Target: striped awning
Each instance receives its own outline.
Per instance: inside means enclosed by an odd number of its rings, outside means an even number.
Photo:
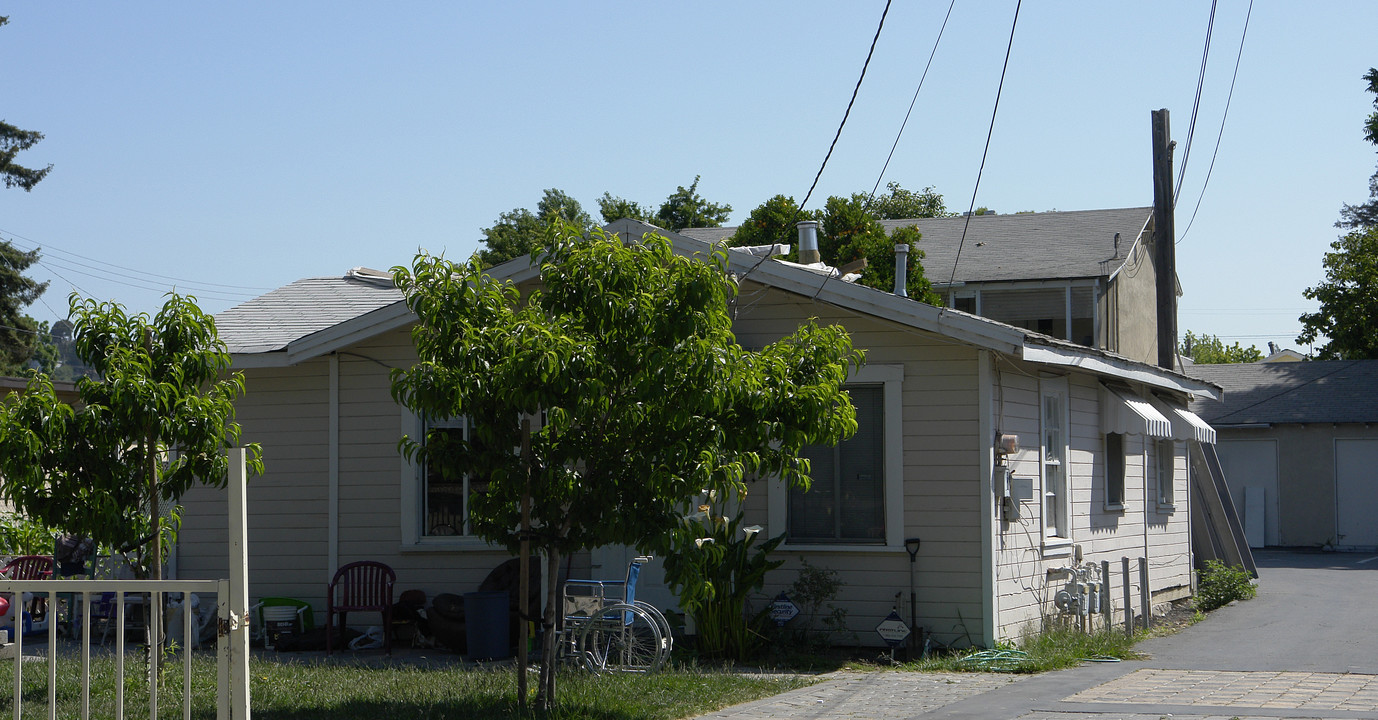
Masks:
[[[1102,433],[1135,434],[1163,438],[1173,437],[1171,422],[1150,402],[1127,388],[1102,384],[1101,420]]]
[[[1172,428],[1172,437],[1179,440],[1195,441],[1201,443],[1216,444],[1216,430],[1197,415],[1176,403],[1154,396],[1150,396],[1150,400],[1170,421]]]

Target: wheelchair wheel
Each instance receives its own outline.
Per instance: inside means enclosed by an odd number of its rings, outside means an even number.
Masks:
[[[637,599],[635,605],[647,611],[655,620],[661,632],[665,658],[668,659],[673,649],[673,634],[670,626],[666,618],[655,606]]]
[[[658,622],[649,612],[638,606],[619,603],[605,607],[598,618],[590,619],[582,630],[578,645],[594,671],[650,673],[658,669],[668,655]]]

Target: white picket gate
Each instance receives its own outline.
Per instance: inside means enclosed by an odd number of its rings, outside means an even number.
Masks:
[[[90,719],[90,671],[92,632],[91,601],[106,592],[114,593],[116,720],[124,719],[126,599],[137,597],[153,612],[151,627],[162,628],[161,610],[167,593],[181,593],[184,599],[195,593],[216,596],[217,720],[249,720],[249,633],[244,450],[230,450],[229,505],[229,578],[216,580],[0,580],[0,593],[10,594],[16,620],[13,641],[4,651],[4,656],[13,655],[13,718],[22,718],[23,656],[23,592],[47,599],[48,622],[47,635],[48,718],[57,718],[56,690],[59,655],[58,620],[59,597],[78,606],[80,637],[70,640],[80,644],[81,700],[81,720]],[[183,717],[188,720],[192,717],[191,697],[193,616],[188,603],[184,603],[182,637],[188,640],[181,649]],[[149,716],[154,720],[158,717],[159,685],[156,672],[149,672]]]

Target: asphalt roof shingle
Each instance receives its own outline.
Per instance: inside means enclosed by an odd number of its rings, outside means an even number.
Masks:
[[[258,353],[284,350],[291,342],[403,300],[402,292],[376,278],[361,278],[352,274],[341,277],[322,277],[301,279],[217,314],[215,320],[220,339],[226,343],[231,353]]]
[[[917,225],[922,237],[917,247],[926,255],[921,261],[929,278],[935,282],[990,282],[1101,277],[1110,275],[1126,261],[1129,249],[1152,218],[1152,207],[972,216],[968,227],[966,217],[909,219],[881,221],[888,233],[908,225]],[[722,228],[689,228],[679,233],[706,242],[719,242],[736,232],[736,227]],[[953,270],[961,246],[960,264]],[[1120,234],[1118,248],[1114,238]],[[785,242],[797,242],[793,236]]]
[[[1202,399],[1193,400],[1191,408],[1210,424],[1223,425],[1298,423],[1357,423],[1378,422],[1378,360],[1322,361],[1205,365],[1189,366],[1185,372],[1191,376],[1217,384],[1224,390],[1224,402]]]

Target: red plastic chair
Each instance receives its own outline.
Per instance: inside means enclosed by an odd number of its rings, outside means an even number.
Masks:
[[[340,631],[342,640],[348,612],[355,611],[370,611],[381,613],[385,649],[391,655],[393,591],[396,579],[395,573],[388,565],[374,561],[358,561],[342,566],[335,574],[327,589],[327,610],[326,621],[327,655],[332,654],[335,634],[335,614],[340,616]]]
[[[27,555],[14,558],[0,570],[0,574],[12,580],[41,580],[52,579],[54,563],[52,556],[34,555]],[[35,619],[46,616],[47,605],[45,597],[40,597],[36,595],[30,603],[29,612],[31,617]]]

